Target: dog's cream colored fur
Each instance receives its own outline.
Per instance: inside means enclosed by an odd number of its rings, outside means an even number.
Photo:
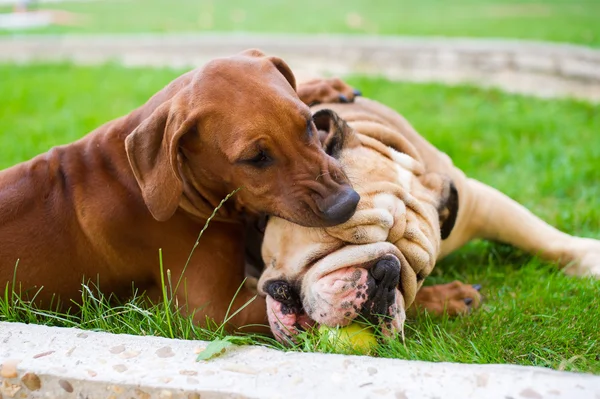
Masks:
[[[400,327],[404,320],[404,308],[411,305],[424,279],[435,266],[435,262],[475,238],[495,240],[510,244],[560,265],[567,274],[600,276],[600,241],[568,235],[548,225],[526,209],[497,190],[468,177],[454,165],[448,156],[434,147],[416,132],[402,116],[381,104],[364,98],[358,98],[352,104],[327,104],[314,107],[313,111],[324,108],[332,109],[352,128],[344,133],[344,146],[339,156],[341,164],[361,198],[356,214],[346,223],[332,228],[305,228],[275,217],[270,220],[265,232],[263,255],[266,267],[257,287],[262,291],[265,282],[278,279],[290,281],[300,287],[302,302],[310,318],[325,324],[342,324],[334,314],[321,318],[314,308],[335,310],[331,303],[340,292],[329,296],[326,304],[320,303],[319,290],[327,289],[318,284],[319,280],[340,269],[349,267],[366,268],[376,258],[389,254],[397,255],[401,264],[398,309],[395,326]],[[459,206],[454,227],[447,239],[441,240],[439,211],[442,221],[446,217],[443,202],[451,181],[458,192]]]

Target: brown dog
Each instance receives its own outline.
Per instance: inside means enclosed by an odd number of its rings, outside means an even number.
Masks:
[[[268,315],[273,333],[283,342],[298,332],[298,328],[316,323],[331,326],[346,325],[356,318],[366,318],[374,323],[383,323],[384,333],[402,331],[406,309],[415,304],[437,312],[461,313],[467,310],[469,305],[477,306],[479,298],[478,288],[457,282],[445,285],[421,288],[424,280],[434,268],[436,261],[475,238],[490,239],[510,244],[559,264],[570,274],[600,276],[600,241],[572,236],[558,231],[500,192],[466,176],[454,166],[448,156],[435,148],[417,133],[399,114],[377,102],[361,98],[350,104],[326,104],[313,108],[315,122],[322,136],[325,149],[339,160],[361,198],[356,212],[350,220],[338,226],[323,228],[306,228],[278,218],[271,218],[265,231],[263,253],[266,267],[257,287],[267,297]]]
[[[130,293],[132,283],[157,295],[160,283],[159,248],[163,250],[165,266],[177,282],[200,230],[213,210],[231,191],[241,188],[220,210],[203,236],[185,273],[185,281],[176,293],[181,304],[185,299],[190,310],[200,309],[195,318],[202,322],[208,316],[218,321],[223,319],[229,304],[244,278],[245,220],[261,213],[271,214],[307,226],[331,226],[348,220],[354,212],[359,199],[336,161],[323,151],[309,109],[297,95],[294,75],[280,58],[267,57],[254,49],[235,56],[216,60],[175,80],[135,111],[100,127],[75,143],[55,148],[29,161],[0,172],[0,285],[11,283],[17,262],[17,289],[36,291],[43,287],[37,298],[44,307],[54,294],[64,301],[77,298],[83,280],[99,281],[102,291],[125,295]],[[259,298],[231,321],[237,326],[265,322],[265,303]],[[245,287],[237,297],[234,309],[247,301],[255,294]],[[330,86],[318,98],[330,98],[338,92]]]

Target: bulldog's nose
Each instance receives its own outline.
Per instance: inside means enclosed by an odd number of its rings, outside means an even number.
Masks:
[[[322,213],[324,219],[329,223],[335,225],[343,223],[350,219],[352,217],[356,210],[360,197],[358,193],[350,187],[346,187],[338,192],[337,194],[327,197],[321,201],[317,202],[317,206]]]
[[[399,283],[400,273],[400,262],[396,256],[392,255],[386,255],[378,260],[369,270],[368,288],[367,293],[368,299],[364,304],[361,313],[362,316],[374,324],[378,324],[381,317],[389,314],[389,309],[395,302],[396,289]]]
[[[375,265],[368,270],[378,284],[391,288],[396,288],[399,282],[400,270],[399,260],[394,255],[387,255],[380,259],[379,259]]]

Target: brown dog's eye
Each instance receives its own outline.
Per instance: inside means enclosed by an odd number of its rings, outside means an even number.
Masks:
[[[260,150],[258,154],[252,158],[245,160],[244,162],[256,167],[261,168],[268,166],[272,163],[272,159],[264,150]]]

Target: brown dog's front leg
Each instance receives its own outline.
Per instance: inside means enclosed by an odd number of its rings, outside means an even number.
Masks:
[[[163,250],[164,265],[171,277],[167,280],[173,283],[166,289],[175,294],[177,305],[188,315],[193,315],[194,320],[201,326],[226,324],[228,332],[235,330],[268,332],[265,299],[257,295],[250,281],[245,281],[244,262],[244,226],[240,224],[213,222],[204,232],[197,245],[190,255],[189,243],[193,244],[197,239],[197,226],[190,224],[189,229],[192,233],[188,237],[171,240],[172,245]],[[158,287],[163,279],[158,272],[154,278]]]
[[[237,330],[248,333],[270,333],[266,313],[266,305],[265,298],[260,296],[253,290],[245,284],[241,289],[231,307],[228,317],[230,317],[239,310],[239,312],[226,323],[228,331]]]
[[[213,323],[220,327],[224,322],[226,331],[231,332],[238,330],[242,332],[263,333],[269,333],[268,323],[266,315],[266,305],[265,298],[260,296],[244,285],[233,299],[235,293],[234,289],[230,295],[216,294],[214,296],[215,300],[205,301],[193,297],[187,299],[186,304],[183,308],[185,313],[194,315],[194,319],[197,324],[203,327]],[[217,298],[222,298],[223,300],[217,302]],[[181,304],[182,300],[178,298]]]

